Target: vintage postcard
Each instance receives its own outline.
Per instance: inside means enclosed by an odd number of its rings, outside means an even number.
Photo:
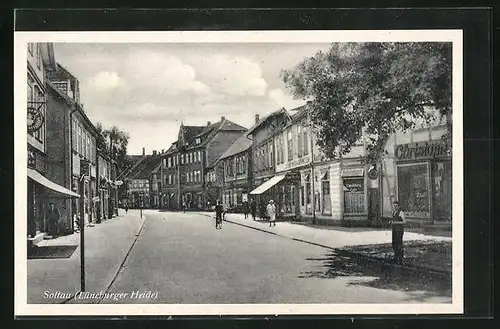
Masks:
[[[463,167],[462,32],[458,30],[390,30],[384,31],[84,32],[15,32],[15,315],[179,315],[463,314]]]

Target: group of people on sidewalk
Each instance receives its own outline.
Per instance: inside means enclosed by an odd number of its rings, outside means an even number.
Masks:
[[[215,207],[216,229],[222,229],[222,222],[226,213],[223,206],[218,199]],[[270,200],[266,208],[266,211],[269,218],[269,227],[273,227],[276,226],[276,216],[277,210],[273,200]],[[255,200],[251,200],[250,205],[245,204],[243,210],[244,208],[244,219],[248,218],[249,212],[250,209],[252,217],[255,222],[256,216],[257,208]]]

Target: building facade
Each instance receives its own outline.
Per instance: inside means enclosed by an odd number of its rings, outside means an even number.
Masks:
[[[222,184],[221,201],[225,209],[229,209],[238,212],[242,212],[243,208],[243,203],[249,201],[248,194],[252,188],[252,154],[251,150],[252,142],[245,133],[229,147],[219,159],[217,164],[220,164],[222,171]],[[220,173],[215,172],[211,173],[213,177],[207,177],[210,179],[220,177]]]
[[[46,136],[54,128],[50,119],[53,109],[47,106],[48,93],[47,88],[47,76],[53,71],[57,70],[52,43],[28,43],[27,56],[27,157],[27,207],[27,231],[28,245],[32,246],[41,241],[48,230],[46,215],[50,204],[59,200],[63,203],[70,199],[80,196],[66,187],[53,180],[51,176],[53,165],[54,151],[50,146],[50,139]],[[57,223],[59,233],[65,232],[65,214],[63,214],[62,222]]]
[[[114,190],[114,181],[112,178],[112,171],[113,163],[110,157],[107,152],[103,150],[97,149],[97,155],[98,153],[97,162],[97,172],[98,200],[96,203],[96,222],[101,222],[107,219],[111,219],[113,215],[112,202]]]
[[[70,202],[66,201],[58,203],[58,210],[66,219],[65,225],[70,232],[78,228],[76,223],[82,210],[86,224],[95,222],[98,203],[97,158],[96,142],[97,130],[87,116],[80,102],[79,95],[79,80],[58,63],[57,70],[50,72],[47,83],[49,93],[48,104],[50,112],[47,118],[51,124],[51,128],[47,135],[50,152],[50,174],[53,179],[76,193],[81,193],[80,185],[83,183],[84,207],[80,210],[80,202],[75,199]],[[88,173],[83,172],[83,168],[88,168]]]
[[[160,165],[162,157],[155,149],[150,156],[145,154],[145,150],[143,147],[143,154],[140,160],[135,163],[122,177],[124,187],[126,191],[126,200],[121,200],[131,208],[150,208],[155,207],[155,194],[154,190],[159,188],[157,179],[153,179],[152,175]],[[152,185],[156,183],[156,187]],[[156,194],[160,194],[157,191]]]
[[[380,174],[379,183],[381,190],[380,201],[382,218],[390,218],[392,209],[391,205],[394,200],[398,200],[408,219],[416,226],[440,226],[451,230],[452,216],[452,155],[450,149],[442,137],[447,133],[446,117],[436,117],[434,121],[429,123],[419,123],[416,128],[406,133],[396,133],[389,138],[386,145],[387,154],[378,165]]]
[[[276,200],[278,196],[277,183],[285,178],[280,175],[276,175],[276,151],[275,153],[276,136],[291,122],[291,117],[285,109],[281,109],[272,113],[261,119],[256,118],[254,126],[246,133],[252,140],[252,165],[253,189],[250,193],[250,197],[256,200],[259,217],[266,217],[266,207],[270,199]],[[278,208],[278,215],[280,214]]]

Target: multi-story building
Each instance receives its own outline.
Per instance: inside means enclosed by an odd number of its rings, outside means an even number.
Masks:
[[[150,206],[155,209],[160,208],[160,202],[161,180],[161,160],[158,160],[156,166],[152,171],[149,176],[150,196]],[[157,155],[156,151],[153,151],[153,155],[155,156]]]
[[[52,162],[52,148],[48,146],[50,142],[47,138],[47,134],[51,132],[54,128],[50,119],[53,110],[47,107],[47,93],[46,80],[49,73],[57,69],[52,43],[29,43],[27,51],[27,151],[28,155],[27,172],[28,179],[27,190],[27,229],[28,243],[32,245],[37,243],[43,239],[48,227],[46,220],[46,211],[51,200],[75,197],[80,196],[66,187],[49,178],[51,172]]]
[[[66,227],[70,230],[76,229],[76,221],[82,211],[86,223],[94,222],[96,218],[96,208],[99,200],[97,190],[97,161],[96,138],[98,132],[87,116],[80,102],[79,95],[79,80],[58,63],[57,70],[51,71],[47,78],[48,98],[47,103],[50,110],[47,116],[47,121],[50,122],[51,128],[47,133],[47,144],[49,151],[49,175],[56,181],[77,193],[81,192],[80,185],[83,185],[84,208],[80,210],[80,202],[75,199],[71,202],[54,200],[58,205],[59,212],[64,215]]]
[[[252,188],[252,154],[251,150],[252,142],[245,133],[229,147],[216,163],[221,165],[223,179],[222,196],[222,203],[225,209],[233,209],[239,212],[244,201],[248,201],[248,194]],[[207,178],[211,182],[217,182],[217,178],[222,176],[212,171],[210,171]]]
[[[252,167],[253,185],[254,189],[250,192],[251,196],[256,198],[259,216],[266,217],[265,209],[269,200],[275,200],[277,196],[277,191],[275,185],[284,178],[279,175],[275,176],[276,170],[275,137],[281,132],[283,128],[289,124],[291,117],[284,108],[274,112],[261,119],[256,118],[256,122],[253,127],[248,130],[247,134],[252,140]]]
[[[398,133],[391,135],[386,144],[386,154],[381,162],[372,164],[366,162],[367,149],[365,143],[365,130],[361,130],[361,138],[353,145],[348,153],[333,159],[327,158],[316,144],[314,135],[309,127],[306,105],[294,110],[290,121],[274,138],[275,175],[268,182],[273,180],[275,193],[269,196],[276,199],[280,216],[295,214],[302,218],[314,218],[320,223],[326,224],[341,223],[345,225],[382,225],[384,220],[391,217],[393,200],[398,200],[401,206],[406,212],[408,220],[414,222],[415,226],[437,224],[447,227],[451,226],[451,156],[447,151],[447,145],[441,137],[446,133],[446,118],[437,118],[431,123],[417,122],[416,127],[406,133]],[[258,187],[256,192],[261,192],[264,188]],[[263,187],[269,187],[269,183],[264,183]]]
[[[112,172],[113,162],[109,155],[105,150],[97,149],[97,160],[98,196],[99,200],[96,206],[96,220],[98,223],[110,218],[112,218],[113,213],[113,209],[111,208],[114,190],[114,181],[112,178]]]
[[[367,174],[371,193],[377,193],[380,206],[379,213],[384,219],[389,219],[392,214],[392,201],[397,200],[404,211],[407,219],[411,221],[413,227],[420,226],[440,227],[451,230],[452,216],[452,156],[449,146],[442,138],[447,132],[446,117],[439,117],[435,111],[436,115],[433,121],[428,123],[418,122],[415,128],[405,133],[395,133],[387,141],[385,149],[387,153],[380,162]]]
[[[206,126],[187,126],[181,125],[177,139],[163,155],[161,174],[162,188],[162,204],[165,209],[180,209],[184,203],[190,209],[206,208],[208,204],[214,204],[220,196],[220,190],[213,184],[206,184],[205,178],[207,173],[216,171],[216,160],[247,130],[222,116],[220,121],[215,123],[208,122]]]

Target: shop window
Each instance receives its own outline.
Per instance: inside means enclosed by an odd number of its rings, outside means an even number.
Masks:
[[[365,213],[365,207],[364,178],[345,178],[343,183],[344,187],[344,212],[346,215],[361,214]]]
[[[428,163],[420,163],[422,164],[398,165],[397,169],[398,191],[398,200],[401,207],[404,210],[407,217],[418,218],[430,218],[430,209],[429,176]]]

